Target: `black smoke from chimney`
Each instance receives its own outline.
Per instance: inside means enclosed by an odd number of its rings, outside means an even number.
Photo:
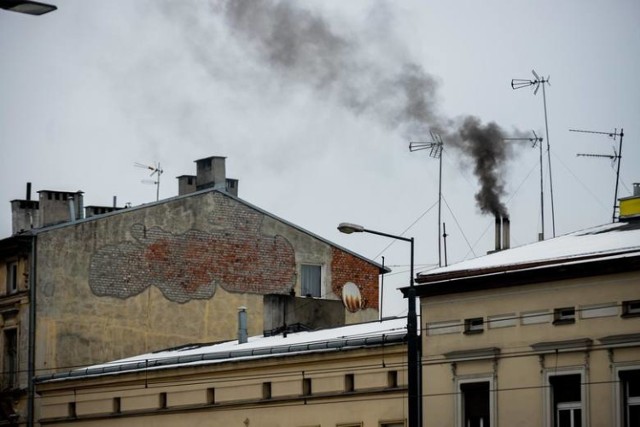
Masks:
[[[482,124],[478,118],[471,116],[454,119],[444,117],[438,109],[438,81],[420,65],[402,57],[402,45],[392,53],[393,58],[371,52],[371,41],[361,42],[355,32],[339,32],[319,13],[301,7],[301,2],[278,0],[210,0],[208,10],[223,21],[231,35],[278,75],[284,84],[300,84],[314,89],[323,96],[333,97],[342,106],[357,115],[365,115],[389,128],[398,129],[406,138],[426,135],[430,130],[440,134],[447,147],[459,150],[471,159],[475,175],[480,180],[480,191],[475,195],[481,212],[502,216],[507,214],[501,197],[505,194],[500,172],[509,153],[504,142],[505,132],[495,123]],[[197,9],[179,6],[174,2],[164,2],[166,15],[174,22],[179,18],[188,31],[191,51],[198,61],[214,75],[218,66],[204,47],[210,34]]]

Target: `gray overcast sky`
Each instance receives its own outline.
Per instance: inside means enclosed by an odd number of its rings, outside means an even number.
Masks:
[[[345,220],[397,235],[415,236],[417,271],[437,264],[437,223],[438,163],[425,152],[408,153],[409,140],[426,140],[428,129],[454,127],[464,116],[475,115],[483,126],[494,121],[507,133],[535,131],[544,137],[543,97],[529,89],[511,90],[511,78],[532,79],[531,68],[552,79],[546,88],[557,235],[611,221],[615,172],[609,159],[576,158],[577,152],[611,154],[617,143],[606,136],[572,133],[569,128],[603,131],[625,128],[619,196],[629,196],[633,182],[640,182],[640,83],[640,3],[636,0],[583,0],[522,2],[461,0],[454,2],[395,1],[337,1],[259,2],[116,0],[109,1],[55,0],[58,10],[41,18],[0,11],[0,199],[6,202],[0,214],[0,236],[10,235],[10,200],[24,198],[26,181],[35,188],[85,192],[85,204],[110,205],[115,194],[120,206],[127,202],[137,205],[155,200],[155,187],[141,183],[149,175],[132,164],[160,162],[163,168],[161,198],[177,195],[177,175],[196,173],[194,160],[212,155],[227,156],[227,176],[240,179],[241,198],[367,257],[394,266],[385,283],[385,315],[403,315],[406,307],[395,287],[407,284],[408,247],[399,242],[384,250],[390,241],[376,236],[339,234],[335,226]],[[493,246],[493,217],[479,213],[474,196],[479,189],[470,158],[449,144],[443,156],[443,219],[446,225],[449,263],[483,254]],[[540,229],[538,151],[525,142],[515,146],[500,173],[506,191],[503,200],[512,218],[512,246],[534,242]],[[545,164],[545,234],[552,235],[547,169]],[[414,102],[425,122],[407,116],[403,105],[416,95],[427,104]],[[399,82],[409,74],[409,85]]]

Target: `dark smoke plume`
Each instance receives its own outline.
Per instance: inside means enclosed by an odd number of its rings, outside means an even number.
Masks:
[[[453,120],[443,117],[438,110],[438,81],[420,65],[404,59],[382,57],[371,52],[370,44],[360,42],[356,36],[340,33],[320,14],[298,7],[302,3],[274,0],[217,0],[210,3],[210,10],[223,19],[233,37],[242,43],[280,76],[284,82],[305,84],[333,97],[345,108],[356,114],[367,115],[389,127],[400,130],[405,136],[426,135],[430,129],[441,135],[447,147],[460,150],[473,161],[475,174],[479,180],[481,189],[476,196],[480,211],[504,216],[506,209],[500,199],[505,191],[500,172],[508,154],[503,141],[505,134],[495,122],[484,125],[477,118],[470,116]],[[184,16],[191,33],[199,29],[193,24],[199,20],[194,16]],[[174,3],[165,4],[172,19],[176,18]],[[202,46],[193,44],[194,55],[203,55]],[[178,12],[189,13],[189,8],[183,8]],[[400,62],[401,66],[388,65]],[[201,63],[206,64],[207,60],[201,59]],[[204,37],[206,29],[201,28]]]

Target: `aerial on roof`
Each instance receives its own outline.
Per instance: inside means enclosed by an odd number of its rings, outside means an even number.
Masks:
[[[236,340],[213,344],[192,344],[145,354],[79,369],[39,377],[36,381],[41,382],[107,375],[151,369],[159,369],[186,366],[222,363],[231,360],[235,361],[323,351],[324,352],[403,343],[406,339],[406,318],[393,318],[384,320],[307,332],[290,333],[285,336],[281,335],[267,337],[261,336],[250,337],[246,343],[240,343]]]

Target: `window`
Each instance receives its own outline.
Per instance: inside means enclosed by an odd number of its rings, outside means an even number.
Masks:
[[[262,399],[271,399],[272,397],[272,386],[271,382],[264,382],[262,385]]]
[[[76,402],[69,402],[68,405],[68,416],[74,418],[78,417],[77,416],[76,406]]]
[[[346,374],[345,377],[345,384],[344,386],[345,392],[352,392],[355,390],[354,375],[355,374]]]
[[[575,307],[565,307],[563,308],[558,308],[554,309],[554,319],[553,324],[556,325],[567,324],[571,324],[575,323]]]
[[[18,291],[18,263],[14,261],[7,264],[7,276],[6,274],[7,281],[6,286],[7,294],[12,294]]]
[[[18,344],[17,329],[6,329],[4,332],[4,350],[3,355],[4,367],[4,388],[14,389],[18,387],[18,380],[17,376],[18,372],[18,355],[17,350]]]
[[[113,413],[121,413],[121,399],[120,397],[117,397],[113,398]]]
[[[560,375],[548,377],[551,387],[552,417],[553,421],[552,425],[555,427],[581,427],[582,423],[581,378],[581,374],[570,374],[566,375]]]
[[[476,318],[465,319],[465,327],[464,334],[473,334],[482,333],[484,329],[484,321],[482,317]]]
[[[640,424],[640,370],[625,370],[619,372],[622,401],[622,426],[626,427],[639,426]]]
[[[308,396],[312,394],[312,383],[310,378],[304,378],[303,380],[302,389],[302,393],[304,396]]]
[[[168,407],[167,404],[167,393],[165,392],[163,392],[159,394],[159,408],[161,409],[165,409]]]
[[[388,371],[387,376],[387,386],[390,388],[397,388],[398,386],[398,372],[394,370],[395,371]]]
[[[624,301],[622,305],[622,317],[631,317],[640,316],[640,300],[634,300],[632,301]]]
[[[210,404],[214,404],[216,403],[215,388],[208,388],[207,391],[207,403]]]
[[[394,421],[392,422],[382,422],[380,423],[380,427],[405,427],[405,425],[404,421]]]
[[[460,384],[461,402],[461,417],[463,427],[489,427],[491,418],[490,381],[484,381],[482,382],[469,382]]]
[[[301,267],[301,292],[302,296],[321,297],[321,273],[322,267],[319,265],[304,265],[304,263]]]

